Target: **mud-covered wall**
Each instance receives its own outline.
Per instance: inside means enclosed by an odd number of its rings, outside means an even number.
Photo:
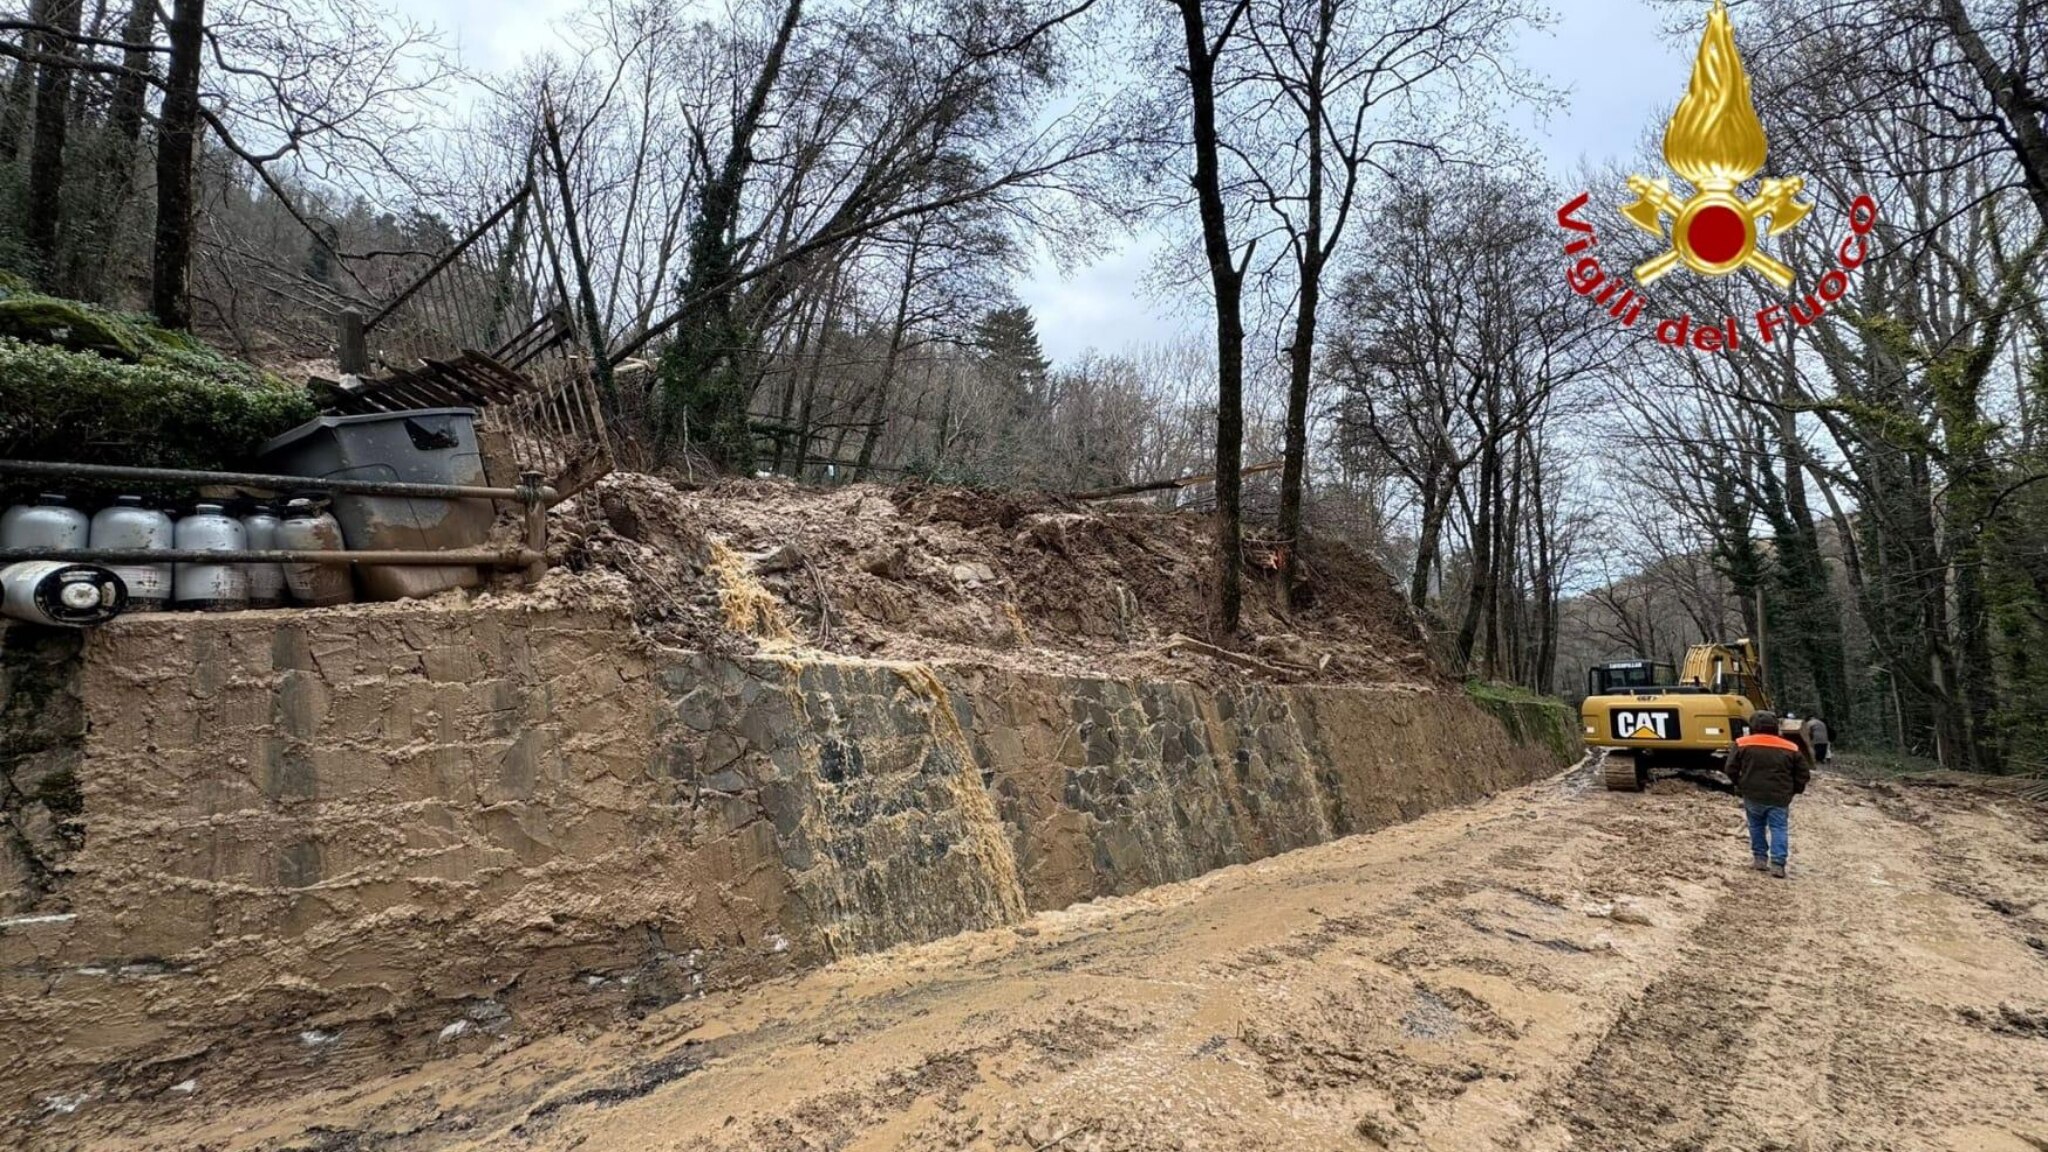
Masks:
[[[1557,750],[1511,740],[1502,726],[1457,691],[1114,682],[984,669],[704,655],[648,649],[621,622],[592,612],[408,608],[128,617],[93,632],[70,660],[6,632],[7,739],[16,776],[61,777],[62,831],[38,848],[35,868],[9,871],[0,917],[0,1082],[19,1087],[0,1107],[28,1107],[54,1093],[159,1091],[236,1048],[275,1045],[295,1066],[413,1057],[554,1026],[575,1015],[655,1004],[851,953],[1014,922],[1035,910],[1158,884],[1389,823],[1556,770]],[[25,690],[48,700],[49,723],[23,724]]]
[[[81,638],[77,633],[32,629],[0,619],[0,918],[26,914],[48,898],[59,880],[58,868],[77,844],[80,807],[75,771],[83,751],[86,723],[79,688]]]

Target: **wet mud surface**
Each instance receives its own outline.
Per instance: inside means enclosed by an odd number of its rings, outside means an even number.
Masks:
[[[1736,802],[1687,780],[1659,780],[1647,795],[1608,795],[1581,769],[1462,809],[1127,896],[1040,914],[1021,924],[843,961],[822,970],[671,1006],[628,1025],[493,1047],[413,1067],[343,1073],[283,1100],[245,1095],[238,1068],[199,1068],[184,1089],[155,1098],[54,1109],[9,1131],[28,1148],[778,1150],[1554,1149],[1645,1150],[2048,1150],[2048,813],[2039,805],[1973,789],[1868,785],[1825,774],[1794,810],[1791,880],[1751,872]]]

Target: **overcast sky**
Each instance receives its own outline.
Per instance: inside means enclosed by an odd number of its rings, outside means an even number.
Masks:
[[[1585,162],[1594,164],[1631,154],[1654,110],[1669,107],[1683,91],[1693,45],[1664,37],[1661,24],[1671,10],[1660,12],[1643,0],[1549,0],[1559,19],[1549,29],[1527,35],[1515,50],[1522,63],[1554,86],[1569,89],[1562,105],[1525,129],[1557,178],[1567,179]],[[1141,238],[1107,250],[1099,260],[1064,275],[1046,260],[1016,290],[1035,313],[1042,342],[1054,361],[1068,361],[1091,348],[1111,352],[1201,331],[1202,315],[1149,296],[1142,282],[1152,261],[1151,244]],[[406,13],[440,28],[459,45],[465,64],[479,71],[495,71],[553,43],[552,22],[578,5],[571,0],[409,0]]]

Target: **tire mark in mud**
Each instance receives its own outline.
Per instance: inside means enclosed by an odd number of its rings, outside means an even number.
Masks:
[[[2041,964],[2048,965],[2048,887],[2039,883],[2039,876],[2048,875],[2048,849],[2008,861],[2021,866],[2001,876],[1998,869],[1985,867],[1976,843],[1958,834],[1940,816],[1982,811],[1983,797],[1966,789],[1879,781],[1862,785],[1873,806],[1890,818],[1922,830],[1935,847],[1929,869],[1939,889],[1996,915],[1995,923],[2025,944]],[[2022,836],[2037,845],[2048,845],[2048,808],[2008,798],[1997,809],[2003,817],[2024,829]]]
[[[1620,1012],[1598,1044],[1567,1081],[1552,1104],[1587,1148],[1620,1149],[1695,1149],[1730,1122],[1730,1087],[1743,1062],[1762,1056],[1753,1049],[1752,1036],[1764,1018],[1772,979],[1792,961],[1786,946],[1801,916],[1794,902],[1741,891],[1717,901],[1698,933],[1684,946],[1678,963]]]
[[[698,1072],[721,1046],[685,1040],[680,1051],[658,1058],[634,1069],[622,1081],[577,1090],[566,1095],[543,1100],[529,1111],[510,1131],[513,1136],[523,1138],[530,1134],[533,1125],[565,1109],[592,1105],[604,1107],[645,1096],[664,1086]]]

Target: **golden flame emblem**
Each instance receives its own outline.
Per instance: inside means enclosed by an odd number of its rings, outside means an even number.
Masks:
[[[1762,179],[1755,197],[1745,200],[1737,194],[1738,186],[1754,177],[1764,166],[1768,142],[1753,104],[1750,83],[1737,49],[1731,21],[1723,0],[1715,0],[1685,94],[1666,128],[1662,151],[1668,166],[1696,188],[1691,198],[1679,199],[1667,179],[1630,176],[1628,186],[1637,199],[1621,211],[1627,219],[1650,234],[1669,238],[1672,248],[1635,268],[1637,281],[1647,285],[1682,263],[1701,275],[1722,276],[1747,266],[1783,288],[1793,286],[1793,269],[1758,250],[1759,231],[1773,237],[1794,227],[1814,206],[1794,199],[1804,188],[1804,177]],[[1672,220],[1668,234],[1662,218]]]

